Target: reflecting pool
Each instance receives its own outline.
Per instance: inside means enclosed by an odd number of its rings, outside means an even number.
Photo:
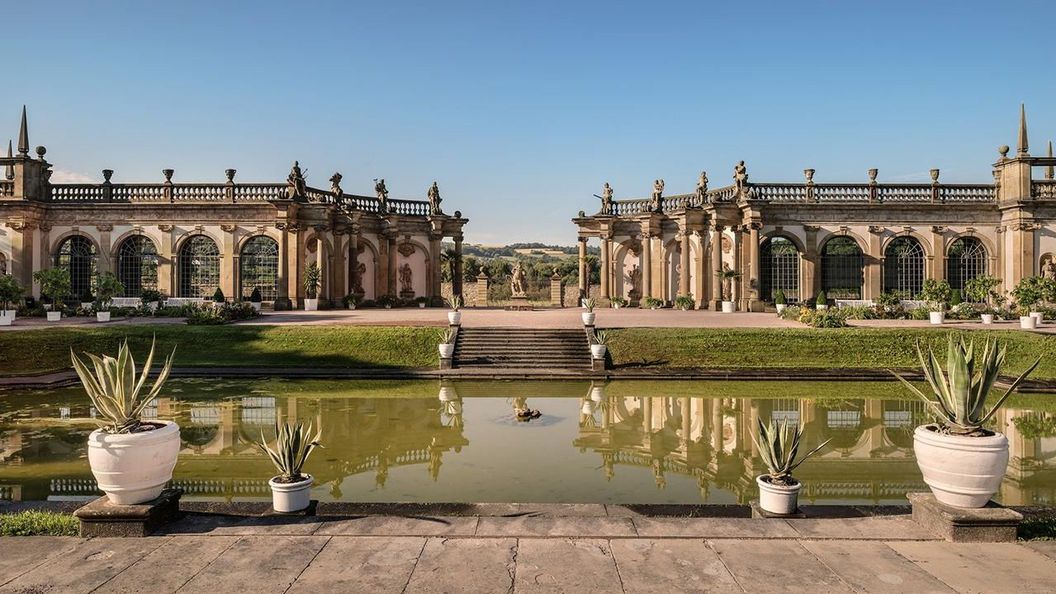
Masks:
[[[272,433],[275,420],[304,419],[321,426],[324,449],[316,451],[306,469],[317,478],[313,496],[321,500],[434,502],[745,503],[756,495],[754,477],[763,470],[750,435],[758,418],[805,423],[808,447],[830,437],[832,443],[795,473],[805,483],[801,498],[810,503],[872,504],[905,503],[905,492],[925,490],[912,455],[912,428],[928,420],[923,406],[896,382],[752,382],[730,381],[658,382],[505,382],[209,380],[172,380],[147,410],[147,417],[176,420],[182,428],[182,449],[173,480],[191,498],[225,500],[266,499],[273,468],[253,442]],[[0,500],[82,499],[97,493],[86,459],[86,437],[94,427],[93,412],[80,388],[40,391],[0,392]],[[1015,396],[995,420],[1010,441],[1010,465],[998,498],[1007,504],[1052,504],[1056,494],[1056,393]],[[527,407],[542,415],[524,422],[515,412]]]

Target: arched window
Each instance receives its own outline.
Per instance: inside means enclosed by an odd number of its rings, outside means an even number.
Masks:
[[[887,247],[884,254],[884,280],[883,291],[896,293],[907,299],[914,299],[920,292],[925,274],[925,253],[919,242],[915,238],[907,236],[899,236],[892,240]]]
[[[761,298],[768,301],[772,301],[775,293],[778,289],[782,290],[789,301],[797,301],[801,298],[799,293],[800,279],[800,253],[792,241],[785,237],[776,236],[764,240],[760,247],[760,272]]]
[[[200,297],[207,298],[211,297],[220,284],[220,258],[218,248],[213,240],[203,235],[195,235],[185,241],[179,252],[179,277],[180,297]]]
[[[241,292],[243,297],[248,298],[255,288],[259,288],[263,301],[273,301],[277,298],[278,278],[278,245],[276,241],[266,236],[257,236],[247,240],[241,251],[240,264]]]
[[[158,257],[155,244],[148,237],[136,235],[128,238],[122,243],[118,253],[117,276],[125,288],[124,297],[139,297],[144,289],[156,290],[158,281]]]
[[[863,270],[863,253],[856,241],[849,237],[843,236],[838,236],[830,239],[825,243],[821,251],[821,285],[828,298],[835,299],[861,299],[864,275]]]
[[[987,256],[985,248],[979,239],[972,237],[962,237],[957,239],[950,245],[947,255],[947,278],[952,288],[963,291],[965,284],[974,277],[987,275]]]
[[[87,237],[76,235],[67,238],[61,242],[55,256],[55,267],[66,269],[70,273],[71,287],[71,295],[66,297],[80,298],[92,291],[97,271],[97,252],[95,244]]]

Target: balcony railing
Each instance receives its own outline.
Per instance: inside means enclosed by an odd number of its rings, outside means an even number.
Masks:
[[[1034,199],[1056,199],[1056,180],[1038,180],[1032,182],[1032,190],[1031,194]]]
[[[0,196],[14,196],[14,184],[13,180],[0,180]]]

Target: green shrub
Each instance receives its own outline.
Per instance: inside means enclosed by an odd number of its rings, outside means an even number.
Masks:
[[[663,307],[664,303],[661,299],[653,297],[647,297],[644,301],[644,306],[650,309]]]
[[[160,292],[156,290],[152,289],[142,289],[140,298],[143,304],[154,302],[160,302],[162,300],[162,296]]]
[[[847,327],[846,316],[840,309],[813,310],[805,308],[801,310],[799,321],[813,328],[842,328]]]
[[[930,319],[930,312],[928,307],[919,307],[909,310],[908,309],[909,318],[913,320],[926,320]]]
[[[825,291],[821,291],[817,296],[816,301],[816,305],[820,305],[823,306],[827,305],[828,299]]]
[[[10,309],[11,305],[16,304],[23,298],[23,287],[15,277],[7,274],[0,274],[0,310]]]
[[[951,302],[952,294],[952,290],[947,280],[926,279],[923,284],[918,298],[927,302],[930,311],[944,311]]]
[[[77,536],[79,528],[79,521],[72,515],[49,511],[37,510],[28,510],[9,514],[0,514],[0,536]]]
[[[226,299],[225,295],[219,287],[215,291],[213,297],[213,301],[217,303],[225,303]]]
[[[787,300],[786,295],[782,289],[778,289],[774,294],[774,301],[776,305],[787,305]]]
[[[255,287],[252,292],[250,298],[250,302],[255,303],[262,303],[262,294],[259,287]]]
[[[676,308],[684,311],[693,309],[695,306],[695,301],[692,295],[680,295],[676,297],[674,304]]]

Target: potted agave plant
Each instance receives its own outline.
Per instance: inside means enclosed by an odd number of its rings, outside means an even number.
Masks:
[[[450,325],[458,326],[461,322],[462,314],[460,310],[463,304],[461,296],[457,295],[452,295],[448,300],[448,304],[451,310],[447,314]]]
[[[777,289],[774,295],[774,299],[777,312],[779,316],[783,313],[787,306],[787,299],[785,294],[782,289]]]
[[[607,346],[609,337],[607,332],[603,330],[599,330],[591,333],[590,338],[590,346],[591,354],[593,359],[604,359],[607,352]]]
[[[438,346],[440,359],[450,359],[453,357],[455,346],[455,342],[457,335],[457,329],[448,327],[450,328],[441,329],[439,335],[439,342]]]
[[[940,503],[963,508],[979,508],[985,506],[1001,484],[1008,462],[1008,441],[1004,435],[984,427],[997,410],[1041,360],[1036,361],[1014,381],[992,407],[987,408],[987,399],[1005,361],[1006,350],[996,342],[986,341],[982,349],[976,349],[974,342],[955,341],[951,335],[947,350],[947,368],[944,372],[934,352],[929,348],[926,356],[918,343],[917,352],[924,375],[935,398],[931,398],[901,376],[892,372],[912,393],[925,402],[937,418],[937,422],[917,427],[914,432],[914,453],[924,480]]]
[[[794,425],[783,420],[778,423],[765,424],[759,418],[757,433],[754,438],[761,457],[768,470],[767,474],[760,474],[756,479],[759,490],[759,504],[762,509],[770,513],[787,515],[795,512],[798,508],[798,495],[802,484],[791,475],[795,469],[829,443],[828,439],[797,460],[798,454],[803,433],[803,427],[798,424]]]
[[[97,282],[97,287],[96,292],[99,304],[96,316],[98,322],[109,322],[111,317],[110,309],[112,305],[114,297],[126,290],[122,282],[111,272],[107,272],[100,276]]]
[[[721,312],[725,314],[735,312],[735,305],[732,299],[733,283],[740,275],[740,273],[732,269],[728,265],[724,265],[717,273],[721,288]]]
[[[141,420],[142,411],[156,398],[170,373],[175,349],[169,357],[149,390],[144,390],[154,358],[155,346],[153,342],[140,376],[136,378],[136,365],[126,340],[119,348],[117,357],[86,354],[90,362],[85,362],[71,351],[72,364],[93,406],[98,411],[100,428],[92,432],[88,439],[88,461],[99,487],[113,504],[126,505],[143,503],[157,498],[171,478],[180,447],[180,429],[174,421]]]
[[[614,309],[619,309],[623,307],[627,304],[627,300],[623,297],[619,296],[615,296],[610,299],[611,304]]]
[[[318,299],[317,297],[318,291],[321,286],[321,271],[317,263],[312,262],[305,269],[303,285],[305,292],[304,311],[318,311]]]
[[[256,444],[271,460],[279,473],[268,481],[272,491],[274,511],[286,513],[297,512],[305,509],[311,504],[310,491],[313,481],[313,476],[302,472],[303,466],[314,449],[321,446],[318,431],[313,437],[311,422],[306,427],[302,422],[276,424],[276,441],[274,449],[267,444],[262,432],[261,441]]]
[[[597,300],[593,297],[589,297],[583,300],[583,306],[585,311],[581,313],[582,322],[586,326],[593,326],[595,322],[596,316],[594,310],[597,306]]]

